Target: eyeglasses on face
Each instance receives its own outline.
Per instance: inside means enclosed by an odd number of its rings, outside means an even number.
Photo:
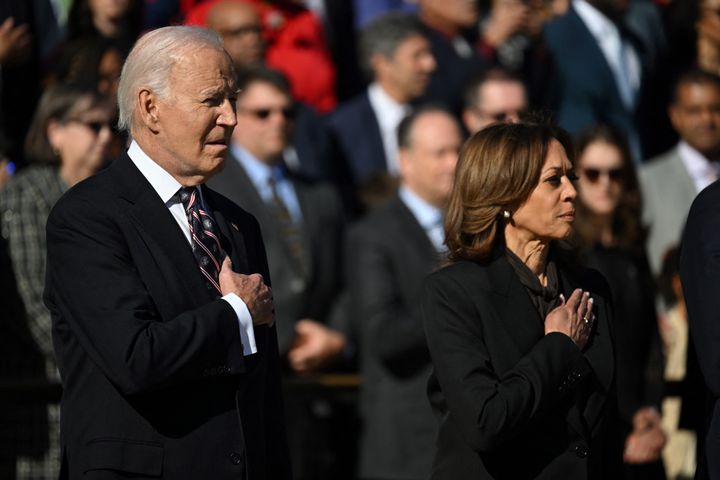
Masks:
[[[79,119],[71,119],[66,122],[71,123],[77,123],[83,125],[88,128],[96,135],[97,135],[105,128],[111,129],[112,127],[109,122],[99,121],[87,121]]]
[[[479,115],[488,119],[496,123],[508,121],[513,120],[517,118],[521,118],[527,113],[523,110],[512,110],[496,112],[492,112],[484,110],[480,108],[476,107],[475,109]]]
[[[277,108],[260,108],[256,109],[240,108],[238,106],[238,111],[246,113],[251,115],[255,117],[260,120],[266,120],[274,113],[278,113],[282,115],[285,119],[293,119],[295,116],[295,110],[293,107]]]
[[[624,173],[622,168],[604,169],[591,168],[587,168],[583,170],[583,176],[591,183],[597,183],[602,175],[607,175],[610,181],[615,182],[621,182],[624,178]]]

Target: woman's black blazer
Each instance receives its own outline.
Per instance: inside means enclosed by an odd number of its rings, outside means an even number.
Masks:
[[[614,360],[609,293],[606,281],[596,271],[570,267],[558,261],[560,288],[567,299],[576,287],[591,292],[597,319],[585,350],[581,352],[569,337],[560,333],[544,334],[544,322],[505,256],[501,254],[485,263],[459,262],[433,273],[425,282],[423,300],[423,317],[434,368],[428,387],[431,404],[441,422],[431,479],[561,479],[618,478],[622,457],[622,446],[617,428],[616,403],[613,390]]]

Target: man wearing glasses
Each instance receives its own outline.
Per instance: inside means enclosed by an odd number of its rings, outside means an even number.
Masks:
[[[491,124],[502,122],[517,122],[528,106],[526,88],[521,79],[502,69],[493,68],[470,81],[465,89],[464,104],[462,115],[463,123],[470,135]]]

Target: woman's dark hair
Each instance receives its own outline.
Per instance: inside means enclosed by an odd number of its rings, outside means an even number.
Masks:
[[[97,92],[94,85],[86,84],[58,84],[48,88],[42,96],[35,111],[34,116],[25,139],[24,152],[29,162],[36,163],[56,164],[60,161],[48,139],[48,126],[52,120],[63,123],[73,119],[78,113],[92,109],[99,106],[112,105],[109,99]]]
[[[679,274],[680,249],[675,245],[667,250],[664,254],[660,272],[657,278],[657,286],[660,294],[664,301],[666,307],[671,308],[679,301],[673,287],[674,278]]]
[[[573,162],[573,146],[569,134],[549,124],[528,122],[524,123],[490,125],[471,136],[462,148],[456,170],[454,186],[450,196],[445,222],[445,230],[450,262],[465,260],[482,261],[487,259],[500,237],[503,221],[501,217],[503,209],[514,210],[526,200],[539,183],[541,171],[548,153],[550,143],[555,139],[563,146],[569,159]]]
[[[103,80],[100,76],[100,66],[105,54],[112,51],[117,53],[122,63],[127,56],[128,50],[115,39],[103,37],[98,38],[84,37],[72,41],[64,46],[53,72],[53,80],[62,83],[76,83],[80,82],[99,86]]]
[[[637,255],[643,255],[644,249],[645,231],[642,227],[641,222],[642,200],[637,177],[626,138],[618,130],[606,125],[597,125],[583,132],[578,136],[576,144],[577,158],[581,159],[583,152],[593,143],[606,143],[618,149],[622,162],[622,192],[617,207],[613,213],[612,224],[612,232],[616,246]],[[592,221],[593,213],[579,199],[576,203],[575,238],[574,243],[582,250],[592,249],[598,242],[600,237],[599,227]]]
[[[96,28],[93,22],[93,14],[90,4],[90,0],[73,0],[68,16],[67,29],[67,37],[69,41],[89,36],[95,38],[99,36],[103,36]],[[128,8],[125,14],[121,34],[116,38],[128,51],[140,34],[143,26],[143,0],[129,0]]]

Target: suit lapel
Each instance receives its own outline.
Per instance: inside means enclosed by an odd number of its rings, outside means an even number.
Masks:
[[[583,59],[588,65],[598,65],[602,72],[602,79],[595,79],[600,83],[612,85],[617,99],[622,103],[620,90],[615,80],[615,76],[595,38],[575,10],[571,7],[568,13],[569,17],[572,21],[570,24],[573,32],[568,36],[574,39],[576,44],[584,44],[585,46],[582,51],[590,53],[587,57]]]
[[[190,296],[203,302],[211,298],[188,242],[177,223],[165,205],[147,180],[134,165],[126,154],[119,159],[115,161],[111,167],[117,175],[121,195],[128,203],[128,213],[139,232],[146,242],[151,242],[153,251],[161,252],[169,258],[173,259],[172,263],[177,272],[181,284],[185,286]]]
[[[362,111],[363,115],[357,125],[362,129],[368,132],[370,136],[369,143],[372,147],[372,155],[368,160],[375,163],[375,168],[370,168],[370,165],[367,166],[367,171],[374,171],[378,169],[387,170],[389,160],[384,157],[386,157],[383,145],[382,135],[380,129],[380,123],[377,117],[378,113],[374,111],[370,102],[367,92],[363,95]]]

